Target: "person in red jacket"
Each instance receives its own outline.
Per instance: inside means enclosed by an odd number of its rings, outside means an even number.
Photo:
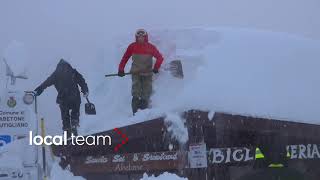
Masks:
[[[148,42],[148,36],[147,32],[143,29],[137,30],[135,35],[136,41],[130,44],[125,52],[119,65],[118,72],[118,76],[122,77],[125,75],[124,70],[128,61],[132,56],[132,64],[130,72],[132,73],[132,110],[134,115],[139,109],[144,109],[148,108],[149,104],[150,97],[152,92],[152,77],[153,73],[156,74],[159,72],[159,69],[163,61],[163,57],[156,47],[152,44]],[[153,65],[153,57],[157,58],[153,67]]]

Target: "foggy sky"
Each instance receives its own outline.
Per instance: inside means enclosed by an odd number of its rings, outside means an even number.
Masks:
[[[320,39],[320,0],[240,0],[236,1],[228,0],[201,0],[197,1],[185,0],[117,0],[113,1],[109,0],[56,0],[52,1],[46,0],[30,0],[26,1],[12,0],[0,0],[0,48],[11,39],[36,39],[59,38],[63,39],[63,33],[66,36],[88,36],[88,38],[96,38],[96,35],[111,36],[114,32],[121,31],[132,31],[137,28],[142,27],[162,28],[175,27],[206,26],[220,26],[243,27],[265,29],[275,31],[288,32],[315,39]]]

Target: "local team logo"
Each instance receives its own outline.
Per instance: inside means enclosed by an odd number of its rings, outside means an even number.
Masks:
[[[14,97],[10,97],[8,101],[7,102],[8,107],[13,108],[16,106],[17,102]]]

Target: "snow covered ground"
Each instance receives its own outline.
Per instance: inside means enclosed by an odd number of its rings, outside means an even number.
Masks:
[[[174,174],[171,174],[167,172],[164,173],[156,177],[154,175],[150,176],[149,176],[145,174],[144,174],[142,179],[140,180],[189,180],[186,178],[182,178]]]
[[[51,179],[52,180],[59,180],[63,179],[68,180],[85,180],[81,177],[76,177],[72,176],[69,171],[65,171],[61,169],[61,168],[58,164],[54,164],[52,171],[55,174],[52,174]],[[156,177],[153,175],[149,176],[146,174],[145,173],[141,179],[142,180],[189,180],[186,178],[182,178],[174,174],[171,174],[167,172],[164,173]]]
[[[51,172],[50,179],[53,180],[59,180],[63,179],[68,180],[85,180],[85,179],[79,176],[73,176],[73,175],[70,171],[66,170],[63,170],[57,162],[55,162],[52,167]]]

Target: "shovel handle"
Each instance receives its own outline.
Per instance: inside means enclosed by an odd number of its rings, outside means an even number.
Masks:
[[[111,77],[118,76],[118,74],[116,73],[114,74],[108,74],[104,76],[106,77]],[[134,74],[130,72],[128,73],[123,73],[126,75]]]
[[[133,75],[131,74],[135,75],[143,73],[150,73],[153,71],[151,70],[149,71],[145,71],[131,72],[123,73],[126,75]],[[108,74],[104,76],[106,77],[112,77],[117,76],[119,75],[115,73],[113,74]]]
[[[87,96],[86,98],[87,102],[90,103],[91,103],[88,98]]]

